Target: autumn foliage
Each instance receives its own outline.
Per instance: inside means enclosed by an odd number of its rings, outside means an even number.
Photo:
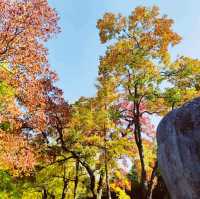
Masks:
[[[47,54],[48,52],[44,45],[47,40],[60,30],[57,25],[58,17],[54,10],[49,6],[47,1],[6,1],[0,1],[1,18],[0,39],[1,81],[2,81],[2,89],[8,87],[10,91],[5,95],[9,101],[4,109],[2,110],[1,121],[8,126],[5,133],[5,139],[0,139],[6,151],[11,151],[10,155],[3,154],[3,160],[5,160],[6,164],[10,164],[11,168],[21,168],[28,169],[33,168],[35,160],[31,156],[35,156],[30,154],[30,159],[24,159],[25,154],[31,151],[25,146],[29,143],[23,138],[24,131],[27,129],[35,131],[39,131],[45,128],[46,118],[45,114],[49,93],[54,92],[59,92],[52,85],[57,78],[55,73],[50,70],[47,58]],[[0,137],[4,138],[4,133],[2,132]],[[5,101],[1,99],[2,105]],[[26,151],[22,148],[27,148],[27,151]]]
[[[0,103],[0,178],[2,182],[0,186],[0,198],[36,198],[47,199],[51,198],[96,199],[144,199],[167,198],[168,194],[157,164],[156,155],[156,128],[153,122],[153,118],[161,117],[170,110],[181,105],[195,96],[199,96],[200,87],[199,83],[200,61],[186,56],[181,56],[172,61],[169,49],[181,42],[181,36],[173,30],[173,20],[165,15],[161,17],[158,7],[136,7],[128,17],[112,13],[105,13],[103,17],[97,21],[97,26],[101,43],[107,46],[105,54],[100,57],[99,62],[95,96],[89,98],[82,97],[70,105],[64,98],[62,90],[54,85],[58,78],[48,62],[48,50],[45,46],[46,42],[59,32],[58,21],[59,17],[54,9],[50,7],[47,0],[22,0],[16,1],[0,0]]]

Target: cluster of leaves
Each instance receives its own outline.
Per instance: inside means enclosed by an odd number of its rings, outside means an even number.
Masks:
[[[176,108],[195,96],[199,96],[200,84],[200,61],[184,56],[178,58],[174,62],[170,57],[169,47],[178,44],[182,38],[172,29],[173,21],[166,16],[160,16],[158,7],[136,7],[128,17],[107,13],[97,23],[101,42],[108,45],[104,56],[100,57],[99,72],[96,86],[97,90],[96,95],[90,98],[82,97],[74,103],[70,105],[64,100],[62,91],[54,85],[58,75],[50,69],[47,57],[48,52],[44,45],[46,41],[59,31],[57,14],[48,4],[48,0],[25,0],[15,1],[1,0],[0,5],[1,14],[0,39],[0,150],[0,176],[1,180],[0,193],[0,198],[36,198],[48,199],[52,198],[85,199],[117,198],[122,199],[134,198],[147,199],[157,195],[160,199],[166,195],[165,187],[157,167],[156,155],[155,128],[151,121],[152,115],[162,116],[171,109]]]

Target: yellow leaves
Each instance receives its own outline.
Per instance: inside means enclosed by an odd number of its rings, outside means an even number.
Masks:
[[[96,102],[99,106],[104,107],[106,103],[107,104],[110,104],[116,100],[117,98],[118,100],[118,93],[116,91],[116,85],[118,84],[118,80],[117,77],[112,76],[108,77],[104,77],[104,74],[103,74],[98,78],[99,84],[97,86],[98,92],[97,90]]]
[[[115,193],[116,193],[118,198],[121,199],[130,199],[130,197],[126,194],[125,190],[122,189],[114,184],[111,184],[111,187]]]
[[[112,39],[115,35],[120,33],[120,32],[126,25],[126,18],[120,15],[116,16],[115,14],[111,13],[105,13],[102,19],[98,20],[97,25],[98,30],[99,28],[99,33],[100,39],[102,43],[106,43],[107,41]]]
[[[200,61],[197,59],[193,59],[189,57],[186,57],[182,56],[169,66],[168,76],[169,81],[173,86],[174,91],[176,91],[171,98],[172,100],[178,93],[179,95],[179,100],[176,100],[175,108],[176,107],[182,105],[182,104],[191,99],[195,97],[199,96],[200,86],[200,79],[199,75],[200,71]],[[170,94],[168,91],[168,99],[170,98],[169,94]],[[170,89],[166,90],[169,91],[169,90]]]
[[[138,90],[137,95],[141,96],[145,96],[145,102],[150,111],[156,109],[162,113],[165,112],[168,105],[164,99],[160,99],[157,94],[160,93],[160,86],[164,79],[161,72],[166,69],[166,65],[171,65],[171,60],[170,53],[168,49],[170,45],[177,45],[181,40],[181,38],[172,28],[174,21],[165,15],[160,17],[159,8],[155,6],[151,8],[143,7],[136,7],[130,16],[126,18],[123,29],[119,31],[114,28],[119,22],[114,20],[114,14],[106,14],[102,20],[100,34],[104,30],[111,30],[112,26],[112,35],[113,43],[108,48],[104,57],[101,57],[99,69],[99,74],[101,77],[100,82],[103,83],[102,79],[106,77],[107,81],[106,84],[110,84],[115,92],[120,91],[125,92],[121,95],[127,95],[132,89],[132,93],[137,85]],[[179,75],[180,81],[172,78],[169,82],[176,82],[176,85],[180,84],[179,88],[192,85],[186,81],[182,81]],[[192,66],[191,61],[190,63],[193,71],[197,73],[199,67]],[[113,78],[117,79],[113,85],[111,80]],[[195,84],[195,86],[200,88],[199,84]],[[198,65],[200,64],[194,63],[192,65]],[[191,69],[187,66],[187,70]],[[107,25],[108,21],[111,22]],[[188,96],[191,94],[185,94]]]
[[[122,156],[125,155],[126,157],[126,155],[130,157],[132,157],[136,155],[137,151],[136,147],[133,144],[133,142],[126,138],[122,138],[118,136],[118,138],[116,138],[107,142],[107,146],[108,148],[110,153],[111,153],[113,158],[118,159]]]
[[[181,39],[181,38],[177,33],[173,32],[171,28],[173,24],[173,20],[166,17],[166,15],[162,17],[159,17],[159,8],[154,6],[150,9],[151,8],[142,7],[138,7],[133,11],[132,16],[129,17],[130,21],[129,23],[132,24],[134,23],[135,25],[129,27],[129,30],[132,30],[132,34],[137,35],[138,40],[143,48],[150,49],[157,47],[161,54],[165,53],[169,44],[175,45],[179,43]],[[141,29],[138,33],[137,28]],[[140,23],[143,26],[139,26]]]
[[[88,102],[87,100],[81,102],[75,106],[74,107],[74,111],[72,119],[70,123],[70,128],[73,128],[79,130],[84,130],[86,133],[87,131],[89,132],[90,130],[95,128],[93,120],[94,120],[92,109],[92,105],[89,100]]]
[[[186,102],[196,97],[199,97],[200,93],[199,91],[198,91],[194,88],[190,89],[188,89],[182,90],[181,95],[181,105]]]
[[[111,189],[117,194],[118,198],[123,199],[128,198],[126,199],[130,199],[128,195],[127,195],[125,190],[129,190],[130,188],[130,182],[127,177],[127,173],[122,169],[117,169],[117,167],[114,171],[113,176],[113,180],[111,181],[114,181],[110,183]]]
[[[30,190],[23,192],[23,194],[22,199],[31,199],[29,198],[40,199],[42,197],[42,193],[38,192],[37,191],[33,189],[34,190]]]
[[[171,63],[170,69],[178,70],[180,70],[176,72],[179,72],[179,75],[183,75],[186,74],[186,75],[190,73],[190,75],[196,75],[200,73],[200,60],[191,58],[189,57],[182,56],[176,60],[172,65]]]
[[[103,148],[104,144],[105,144],[104,141],[103,137],[98,135],[91,135],[93,136],[84,137],[84,139],[82,143],[86,144],[84,145],[93,146],[99,148]]]
[[[105,43],[111,36],[114,31],[115,19],[115,15],[111,13],[106,13],[103,18],[103,19],[98,21],[97,24],[97,26],[100,31],[99,35],[102,43]]]
[[[148,141],[144,141],[144,159],[146,167],[147,175],[148,178],[150,179],[152,171],[153,168],[156,160],[156,147],[154,143]]]
[[[121,55],[125,54],[131,49],[137,48],[141,49],[145,52],[150,55],[155,56],[161,59],[165,57],[165,55],[168,51],[169,44],[174,45],[179,43],[181,39],[179,35],[172,30],[173,20],[166,17],[166,15],[162,17],[159,16],[159,8],[155,6],[151,8],[143,7],[137,7],[128,18],[123,17],[119,14],[119,20],[115,15],[111,13],[106,13],[102,19],[98,21],[97,27],[99,28],[99,32],[102,43],[106,43],[110,39],[126,40],[131,41],[131,47],[127,41],[125,47],[118,44],[115,47],[119,49],[122,48],[124,52],[120,51]],[[121,26],[118,24],[123,24]],[[114,36],[118,35],[118,37]]]
[[[136,30],[136,26],[137,28],[139,24],[146,28],[150,27],[155,17],[157,17],[159,14],[159,8],[155,6],[151,7],[153,8],[141,7],[136,7],[132,12],[132,13],[129,17],[129,29],[130,31],[134,29]]]
[[[151,61],[147,59],[147,55],[143,50],[137,49],[134,48],[135,42],[133,39],[129,40],[125,39],[117,41],[115,45],[110,47],[107,51],[106,54],[101,60],[100,71],[104,66],[105,68],[104,70],[110,71],[115,70],[120,73],[122,73],[126,72],[126,67],[128,66],[133,69],[139,69],[141,68],[146,69],[151,68],[151,70],[153,69],[154,65]]]
[[[155,24],[155,29],[154,33],[157,38],[158,36],[158,40],[160,44],[160,54],[162,55],[166,52],[169,45],[170,43],[173,46],[177,44],[181,41],[182,38],[176,33],[172,31],[171,26],[172,28],[173,20],[171,19],[169,19],[165,17],[160,18],[156,19]]]

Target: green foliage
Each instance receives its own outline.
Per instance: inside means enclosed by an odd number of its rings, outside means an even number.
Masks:
[[[15,179],[14,181],[11,175],[10,177],[10,174],[4,171],[0,171],[0,182],[1,180],[0,187],[0,198],[5,199],[3,198],[7,199],[5,198],[11,199],[9,198],[16,199],[21,199],[22,197],[23,188],[22,184],[18,181],[18,183],[16,183]]]
[[[128,178],[133,182],[139,182],[138,174],[137,171],[134,166],[132,166],[130,171],[128,175]]]
[[[15,93],[13,88],[10,86],[4,81],[0,81],[0,112],[6,111],[5,110],[5,109],[8,105],[13,99]]]
[[[10,128],[10,123],[8,122],[3,122],[1,123],[0,124],[0,129],[2,129],[4,131],[8,131]]]

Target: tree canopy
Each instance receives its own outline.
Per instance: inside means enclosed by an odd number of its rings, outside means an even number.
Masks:
[[[48,62],[48,50],[44,44],[61,30],[58,24],[59,17],[55,10],[49,5],[47,0],[25,0],[15,1],[1,0],[0,5],[1,14],[0,39],[0,178],[0,198],[74,199],[147,199],[166,198],[168,194],[157,164],[156,143],[155,139],[156,129],[151,117],[162,117],[170,110],[180,106],[192,98],[199,96],[200,84],[200,60],[185,56],[179,56],[174,61],[171,57],[170,48],[181,42],[181,36],[173,30],[174,21],[166,15],[161,15],[158,7],[137,7],[127,16],[106,12],[102,18],[97,21],[97,26],[101,43],[107,46],[106,53],[99,58],[98,72],[96,86],[96,94],[91,97],[83,97],[70,104],[64,98],[62,90],[55,85],[58,78]]]

